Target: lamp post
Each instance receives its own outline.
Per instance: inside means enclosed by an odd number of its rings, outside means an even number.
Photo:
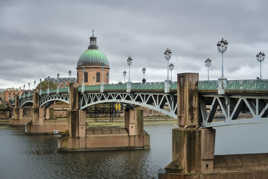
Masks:
[[[39,90],[39,94],[41,95],[42,94],[41,89],[41,85],[42,79],[40,77]]]
[[[146,71],[146,68],[144,66],[142,69],[143,76],[142,83],[146,83],[145,75]]]
[[[209,75],[209,73],[212,61],[210,58],[207,58],[205,61],[205,65],[207,68],[207,76],[208,82],[210,80]]]
[[[32,88],[35,88],[36,84],[36,80],[34,80],[33,85],[34,83],[34,87]]]
[[[123,71],[124,82],[126,82],[125,77],[126,79],[126,74],[127,74],[126,70]]]
[[[171,74],[171,80],[170,80],[172,83],[172,72],[174,68],[174,64],[170,63],[169,65],[169,69]]]
[[[219,42],[218,40],[217,47],[219,53],[220,51],[221,55],[221,76],[218,80],[218,94],[224,94],[225,92],[225,90],[224,90],[227,86],[227,80],[224,76],[224,67],[223,58],[223,54],[227,49],[228,44],[227,40],[225,40],[222,38]]]
[[[47,79],[48,83],[47,94],[49,95],[50,92],[49,87],[49,83],[50,77],[48,75]]]
[[[133,64],[133,59],[130,57],[127,58],[127,62],[129,69],[129,76],[127,86],[127,92],[130,92],[131,90],[131,86],[130,73],[130,69],[132,62]]]
[[[103,93],[104,91],[104,65],[103,63],[102,67],[101,71],[102,69],[101,74],[101,81],[100,92]]]
[[[69,76],[70,79],[71,77],[71,75],[72,71],[70,69],[68,72]]]
[[[172,53],[170,49],[167,48],[164,52],[164,56],[167,62],[167,78],[165,82],[165,91],[164,89],[165,93],[167,93],[169,92],[169,63],[171,56]]]
[[[82,71],[83,72],[82,79],[82,93],[84,93],[85,89],[85,69],[83,66]]]
[[[261,52],[257,53],[256,58],[257,60],[260,64],[260,73],[259,71],[260,75],[260,79],[262,79],[262,62],[263,62],[265,58],[265,54],[264,53],[260,51]]]

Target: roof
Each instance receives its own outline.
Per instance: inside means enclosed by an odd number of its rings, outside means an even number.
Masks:
[[[77,66],[77,67],[82,66],[101,66],[109,67],[109,63],[108,59],[105,54],[100,51],[97,49],[87,49],[87,50],[83,52],[78,61]]]

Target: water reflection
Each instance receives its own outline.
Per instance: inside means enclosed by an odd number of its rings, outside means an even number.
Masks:
[[[157,126],[147,126],[146,129],[151,138],[151,150],[141,151],[94,152],[68,153],[56,153],[57,141],[57,137],[53,136],[25,136],[22,130],[6,127],[0,127],[0,178],[18,178],[22,179],[35,178],[41,179],[54,178],[85,178],[102,179],[121,178],[125,179],[148,178],[156,177],[159,169],[164,167],[171,161],[172,141],[172,129],[175,125],[161,125]],[[221,127],[216,129],[216,154],[249,153],[264,152],[268,152],[268,143],[266,139],[268,135],[266,131],[268,127],[264,125],[252,125],[248,126],[243,126]]]
[[[156,178],[158,169],[168,164],[171,159],[171,141],[172,125],[163,125],[159,126],[150,126],[145,128],[151,136],[151,150],[129,151],[99,152],[64,153],[56,153],[57,138],[52,136],[28,136],[22,135],[23,131],[14,129],[12,128],[0,129],[0,141],[6,143],[0,151],[0,170],[1,168],[0,178],[95,178],[125,178],[133,179],[136,178]]]

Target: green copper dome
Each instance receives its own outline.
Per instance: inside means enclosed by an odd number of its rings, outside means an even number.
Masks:
[[[94,30],[93,33],[91,37],[90,38],[90,43],[87,50],[81,55],[77,64],[77,67],[82,66],[100,66],[109,67],[109,62],[107,58],[103,53],[98,50],[97,42],[97,38],[94,35]]]
[[[104,66],[109,67],[109,62],[107,58],[103,53],[96,49],[88,49],[81,55],[77,64],[78,68],[80,66]]]

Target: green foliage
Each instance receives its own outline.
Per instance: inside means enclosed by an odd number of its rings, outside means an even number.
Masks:
[[[38,84],[37,88],[40,88],[41,86],[41,90],[46,90],[48,87],[48,81],[42,81],[42,82]],[[49,81],[49,88],[52,89],[56,89],[57,87],[57,83],[55,83],[51,81]]]

